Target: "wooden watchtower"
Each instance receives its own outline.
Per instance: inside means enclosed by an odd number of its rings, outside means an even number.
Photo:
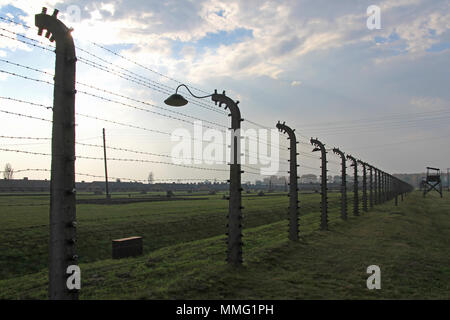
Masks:
[[[442,191],[442,186],[440,169],[437,168],[427,167],[427,174],[426,179],[424,182],[423,195],[425,198],[425,195],[429,192],[433,190],[437,191],[440,195],[442,199],[443,196]]]

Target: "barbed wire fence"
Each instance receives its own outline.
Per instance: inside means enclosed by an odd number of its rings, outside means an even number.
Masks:
[[[344,219],[341,213],[347,209],[346,199],[332,196],[328,203],[327,192],[343,191],[336,185],[346,178],[346,174],[340,171],[341,163],[328,152],[328,158],[323,161],[322,157],[311,152],[312,145],[309,137],[296,132],[299,145],[294,157],[299,157],[299,176],[292,177],[291,165],[293,154],[288,145],[274,141],[268,142],[257,137],[246,137],[249,141],[277,151],[278,160],[272,160],[278,167],[280,172],[286,172],[285,179],[300,181],[300,204],[299,223],[295,226],[301,238],[305,229],[326,229]],[[163,189],[170,183],[188,183],[193,185],[230,184],[229,173],[226,162],[202,165],[204,159],[190,156],[177,158],[168,153],[159,153],[115,143],[106,146],[98,143],[81,142],[96,139],[101,142],[101,136],[79,137],[81,129],[77,127],[77,135],[69,149],[77,146],[82,152],[77,151],[71,161],[93,162],[101,165],[105,159],[101,154],[104,148],[113,153],[107,157],[108,162],[139,165],[148,164],[180,169],[193,174],[183,177],[176,176],[153,179],[153,183],[160,184]],[[116,90],[77,80],[73,85],[77,87],[76,94],[97,104],[104,104],[110,109],[114,106],[120,115],[131,111],[141,115],[146,115],[184,125],[194,126],[199,120],[205,128],[216,130],[225,134],[228,128],[223,122],[228,113],[211,103],[194,97],[186,99],[201,110],[198,116],[164,107],[154,102],[153,98],[131,96],[128,90]],[[7,140],[9,144],[1,144],[0,152],[19,154],[27,159],[46,158],[54,156],[54,149],[49,152],[53,138],[49,125],[60,126],[60,122],[55,122],[55,106],[37,100],[31,101],[3,93],[0,97],[0,112],[8,117],[39,122],[49,135],[41,136],[0,133],[0,141]],[[73,62],[80,62],[84,69],[127,83],[127,89],[149,90],[158,96],[173,94],[175,87],[123,66],[106,58],[106,53],[176,85],[184,83],[94,42],[89,42],[104,54],[96,53],[79,46],[74,46],[75,51],[82,53]],[[139,223],[134,222],[120,228],[104,225],[109,217],[95,217],[95,223],[85,229],[81,227],[74,228],[72,238],[94,237],[104,245],[114,237],[125,236],[130,232],[138,234],[152,235],[151,239],[158,239],[159,246],[171,245],[178,240],[180,224],[185,226],[186,221],[180,220],[165,224],[163,230],[160,225],[147,221],[145,213]],[[68,85],[57,81],[58,72],[52,73],[42,67],[26,65],[10,59],[0,58],[0,74],[26,83],[38,85],[38,90],[66,90]],[[261,197],[266,203],[263,211],[254,210],[249,199],[256,194],[244,194],[242,198],[247,209],[245,223],[239,220],[238,225],[244,224],[244,235],[247,228],[286,220],[287,201],[271,201],[270,197]],[[134,132],[144,132],[146,137],[163,136],[167,142],[167,137],[187,138],[150,125],[137,124],[132,120],[112,118],[108,116],[77,111],[72,115],[94,123],[100,128],[106,124],[113,130],[121,128]],[[374,173],[375,204],[380,204],[412,190],[409,186],[372,166]],[[204,208],[200,213],[189,217],[189,230],[195,235],[205,238],[225,233],[222,215],[202,215]],[[2,25],[0,29],[0,38],[22,45],[31,50],[49,54],[61,55],[57,45],[49,44]],[[6,236],[12,235],[20,229],[25,233],[27,242],[38,243],[48,243],[50,229],[60,226],[58,222],[22,226],[17,222],[11,227],[2,229]],[[48,195],[43,197],[35,196],[31,203],[16,202],[0,199],[0,207],[13,207],[19,210],[17,214],[29,215],[24,209],[31,208],[48,211],[50,206]],[[242,165],[244,180],[262,178],[260,170],[263,165],[257,161],[260,154],[245,145],[242,150],[251,163]],[[315,205],[307,203],[302,204],[302,186],[319,186],[310,174],[321,176],[321,186],[314,191],[325,195],[325,199]],[[41,177],[44,173],[52,183],[52,168],[25,168],[16,169],[15,174],[36,173]],[[33,268],[28,271],[35,272],[45,267],[45,246],[41,246]],[[252,120],[242,119],[247,129],[274,129],[274,125],[265,125]],[[78,298],[78,292],[59,291],[51,287],[50,297]],[[84,172],[73,171],[73,178],[105,179],[105,176],[89,172]],[[143,184],[148,183],[148,179],[128,177],[117,177],[113,174],[109,179]],[[224,148],[231,147],[226,143],[215,142],[196,136],[188,138],[191,142],[204,142]],[[2,22],[20,27],[29,31],[35,28],[5,17],[0,17]],[[215,196],[217,203],[213,210],[226,212],[226,201],[221,201],[220,196]],[[106,257],[110,252],[106,250],[101,254],[87,255],[86,261],[95,261],[98,256]],[[17,237],[12,236],[4,243],[8,246],[17,246]],[[339,126],[332,131],[318,130],[319,133],[332,132],[340,133],[346,128]],[[73,243],[70,263],[77,261]],[[57,20],[56,14],[50,16],[43,12],[43,18]],[[160,248],[156,245],[147,245],[147,252]],[[195,172],[206,172],[211,175],[199,178]],[[320,207],[322,212],[321,220],[314,215]],[[191,86],[197,92],[208,94],[208,91]],[[242,242],[239,238],[238,249],[242,255]],[[362,195],[367,202],[367,187]],[[196,239],[187,237],[181,240],[187,241]],[[69,261],[62,258],[65,267]],[[129,157],[130,153],[141,158]],[[73,121],[73,127],[81,125]],[[280,195],[288,195],[286,189]],[[59,274],[60,280],[67,276]],[[208,225],[205,229],[197,226]],[[29,254],[34,249],[27,248]],[[112,265],[111,269],[121,267]]]

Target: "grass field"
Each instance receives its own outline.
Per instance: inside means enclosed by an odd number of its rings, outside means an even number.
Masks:
[[[291,244],[287,239],[287,198],[284,193],[264,197],[244,195],[244,266],[235,270],[225,263],[225,231],[227,204],[221,194],[204,196],[209,200],[192,200],[114,205],[78,205],[78,250],[82,275],[81,299],[354,299],[410,299],[450,299],[450,201],[447,195],[443,200],[431,194],[424,199],[416,192],[408,195],[396,208],[392,201],[379,206],[359,217],[352,217],[349,205],[349,220],[345,222],[339,219],[339,194],[330,194],[330,231],[318,231],[320,196],[316,194],[300,195],[301,214],[300,227],[301,241]],[[13,197],[0,197],[0,299],[47,299],[48,198],[41,196]],[[111,239],[141,234],[144,238],[144,256],[119,260],[111,260]],[[366,286],[366,267],[373,264],[381,267],[382,290],[368,290]]]

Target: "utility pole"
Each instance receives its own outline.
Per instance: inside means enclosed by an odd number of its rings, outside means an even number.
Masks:
[[[395,179],[396,179],[393,175],[389,175],[390,181],[390,197],[392,200],[395,196]]]
[[[366,163],[360,160],[356,160],[362,165],[363,169],[363,181],[362,190],[363,194],[362,195],[363,207],[363,211],[366,212],[368,211],[367,198],[368,200],[367,193],[367,176]]]
[[[447,191],[450,191],[450,183],[449,179],[450,175],[449,171],[450,173],[450,168],[447,168]]]
[[[378,204],[382,204],[383,203],[382,198],[382,171],[378,169],[377,168],[378,176]]]
[[[387,187],[388,201],[392,200],[393,199],[393,195],[392,191],[393,187],[393,179],[392,175],[391,175],[387,173]]]
[[[377,168],[372,166],[374,181],[373,192],[374,190],[374,205],[377,205],[378,203],[378,170]]]
[[[225,95],[225,90],[222,94],[218,94],[216,89],[215,92],[212,96],[212,101],[219,105],[226,104],[225,109],[230,109],[232,135],[231,148],[230,179],[229,178],[230,189],[228,221],[227,244],[227,260],[229,264],[236,266],[241,265],[243,261],[242,256],[242,198],[241,191],[243,190],[241,186],[241,174],[242,174],[240,161],[241,153],[241,139],[240,134],[241,122],[243,121],[238,105],[239,101],[235,102],[230,98]]]
[[[389,184],[390,178],[388,173],[385,173],[385,199],[387,203],[390,199],[390,195],[389,191],[390,183]]]
[[[388,199],[389,201],[393,199],[393,176],[391,174],[387,174],[388,178]]]
[[[354,168],[354,180],[353,184],[354,194],[354,205],[353,212],[354,216],[359,216],[359,205],[358,176],[357,161],[353,156],[349,155],[347,155],[347,159],[351,160],[352,162],[351,166],[355,167]]]
[[[321,230],[328,230],[328,215],[327,217],[328,212],[327,191],[328,190],[327,185],[327,165],[326,154],[327,152],[324,144],[320,142],[317,138],[315,139],[311,138],[310,142],[315,147],[312,152],[321,151],[321,222],[320,226]]]
[[[399,187],[397,182],[397,178],[394,178],[393,182],[394,188],[393,186],[394,192],[395,206],[399,205],[398,204],[398,187]]]
[[[388,200],[388,175],[385,171],[384,176],[384,184],[385,182],[384,191],[384,197],[386,203]]]
[[[400,186],[399,187],[399,191],[401,196],[401,200],[403,203],[404,197],[404,193],[406,192],[405,187],[406,187],[404,182],[403,181],[399,181]]]
[[[108,179],[107,162],[106,147],[105,128],[103,128],[103,140],[104,158],[105,176],[105,180],[106,198],[108,200],[110,200],[111,197],[109,192]]]
[[[295,130],[288,127],[283,121],[282,125],[279,121],[276,125],[277,129],[282,132],[288,134],[288,140],[290,140],[290,148],[289,146],[290,154],[290,170],[288,173],[290,174],[289,191],[289,239],[292,241],[297,241],[298,239],[299,226],[298,219],[299,215],[298,210],[298,192],[297,159],[297,145],[298,143],[296,139]]]
[[[227,259],[228,263],[234,266],[238,266],[242,264],[242,211],[242,198],[241,193],[243,190],[241,183],[241,173],[242,175],[240,160],[242,155],[240,151],[241,141],[240,129],[242,120],[241,115],[238,105],[240,101],[234,101],[225,95],[225,90],[222,94],[218,94],[216,89],[213,94],[202,96],[195,96],[192,92],[185,84],[180,84],[176,89],[175,93],[168,97],[164,102],[168,105],[178,107],[185,105],[189,102],[177,92],[179,88],[184,87],[187,89],[191,96],[200,99],[211,97],[217,106],[218,102],[220,107],[225,103],[225,109],[230,109],[231,125],[230,131],[232,131],[231,140],[230,178],[228,181],[230,185],[229,208],[227,230]]]
[[[367,164],[368,167],[370,172],[369,175],[369,205],[371,209],[372,209],[374,205],[373,198],[373,169],[374,169],[371,165]]]
[[[341,217],[343,220],[347,220],[347,195],[346,166],[346,158],[344,152],[340,151],[339,148],[335,148],[334,147],[333,152],[341,157]]]
[[[386,173],[387,181],[387,201],[391,201],[392,199],[392,176],[388,173]]]
[[[69,266],[78,264],[78,257],[76,253],[76,206],[75,173],[75,94],[76,54],[73,39],[71,35],[72,29],[67,28],[61,21],[57,19],[58,10],[54,10],[53,15],[47,15],[47,9],[43,8],[42,13],[35,15],[35,24],[38,29],[38,35],[42,35],[43,30],[47,30],[45,37],[50,38],[51,42],[56,41],[56,55],[54,85],[51,174],[50,195],[50,232],[49,255],[49,299],[65,300],[78,299],[78,290],[69,290],[67,286],[68,276],[66,272]]]
[[[243,190],[241,183],[241,173],[242,175],[240,160],[242,155],[240,150],[241,142],[240,130],[242,119],[238,105],[240,101],[234,101],[225,95],[225,90],[222,94],[218,94],[216,89],[213,94],[202,96],[195,96],[185,84],[180,84],[176,89],[175,93],[168,97],[164,102],[168,105],[178,107],[185,105],[189,102],[177,92],[180,87],[185,87],[193,97],[200,99],[211,97],[217,106],[218,102],[220,107],[225,103],[225,109],[230,109],[231,125],[231,141],[230,178],[228,181],[230,185],[229,208],[227,230],[227,259],[228,263],[234,266],[238,266],[242,264],[242,211],[242,198],[241,193]]]
[[[378,203],[381,204],[382,204],[382,175],[381,170],[378,170],[379,179],[378,180],[378,186],[379,190],[378,195],[379,199]]]
[[[406,183],[400,180],[398,181],[399,183],[399,190],[401,198],[402,203],[404,199],[404,193],[406,192],[405,187],[406,189]]]

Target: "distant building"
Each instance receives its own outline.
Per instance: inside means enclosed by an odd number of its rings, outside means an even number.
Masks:
[[[286,182],[286,177],[282,176],[271,176],[263,179],[263,184],[270,185],[268,184],[275,185],[280,185],[284,186]]]
[[[309,183],[318,183],[317,175],[313,174],[305,174],[300,177],[300,183],[306,184]]]

